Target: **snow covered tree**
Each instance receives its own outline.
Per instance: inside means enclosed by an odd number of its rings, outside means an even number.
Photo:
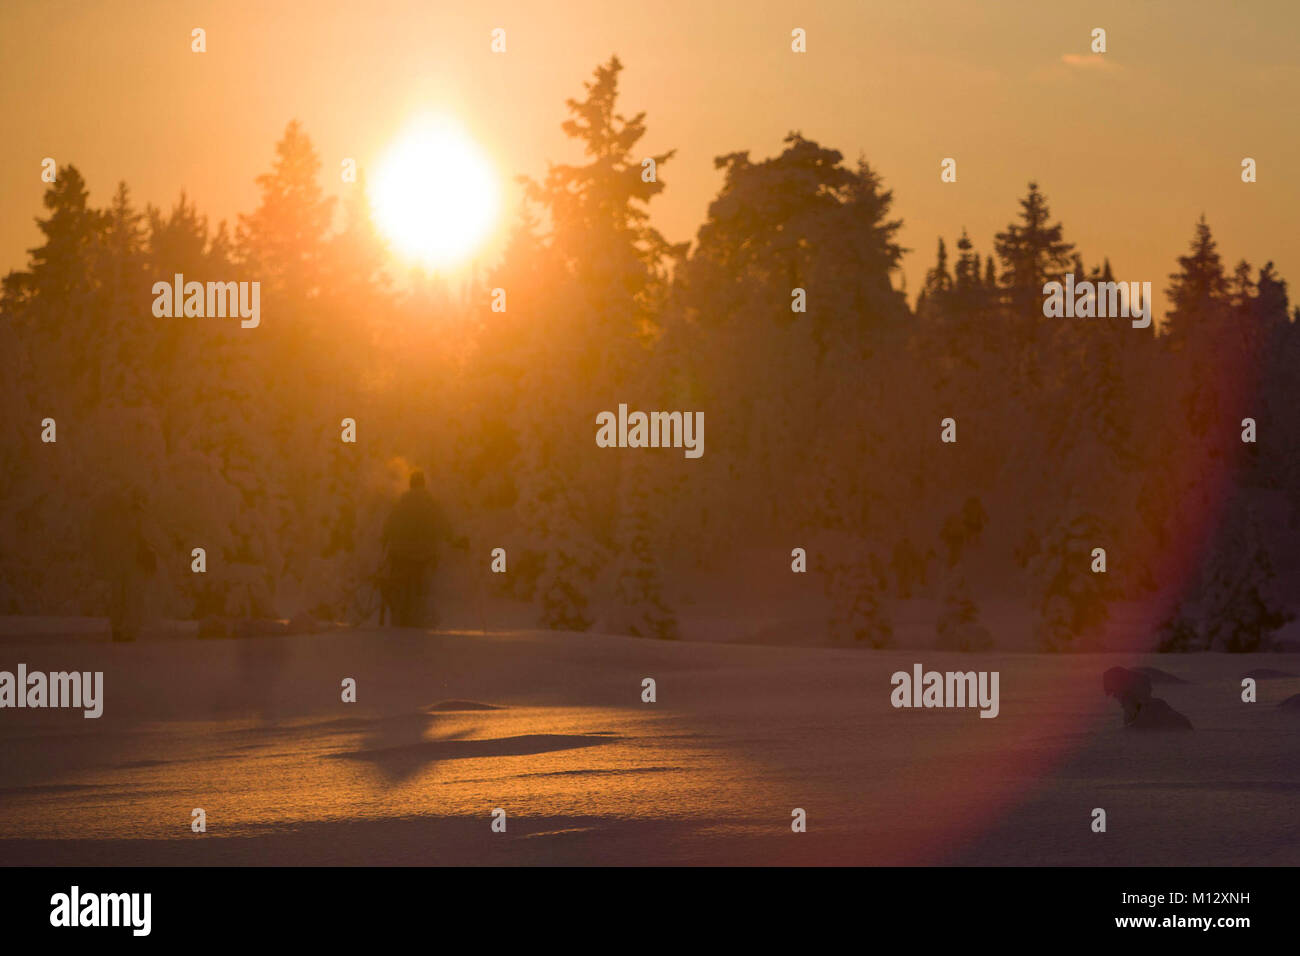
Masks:
[[[1050,651],[1068,650],[1082,635],[1101,626],[1109,616],[1107,604],[1111,594],[1107,573],[1094,572],[1091,567],[1091,555],[1098,542],[1106,540],[1101,519],[1096,514],[1082,513],[1058,530],[1043,537],[1024,556],[1031,575],[1039,581],[1040,591],[1037,638],[1042,649]]]
[[[260,194],[259,207],[251,214],[241,215],[237,236],[241,254],[263,284],[266,297],[277,302],[300,305],[304,312],[309,301],[323,295],[323,284],[329,272],[330,249],[327,239],[334,215],[334,198],[324,196],[319,180],[321,165],[318,153],[299,122],[293,120],[276,146],[276,156],[271,170],[257,177]]]
[[[1170,652],[1186,652],[1204,649],[1203,637],[1194,620],[1188,613],[1186,607],[1179,605],[1162,623],[1157,632],[1156,650],[1163,653]]]
[[[879,587],[865,562],[852,561],[827,568],[826,588],[832,603],[830,633],[833,640],[862,642],[876,649],[888,647],[892,643],[893,627],[883,606]]]
[[[594,562],[558,524],[555,533],[548,541],[544,567],[538,577],[536,588],[536,599],[540,606],[539,623],[545,627],[557,630],[585,631],[591,627],[593,620],[589,610],[591,584],[595,571]]]
[[[994,642],[991,634],[979,621],[978,610],[970,595],[965,579],[958,578],[951,584],[945,597],[944,608],[936,624],[937,648],[944,650],[969,651],[982,651],[990,649]]]
[[[1256,518],[1249,514],[1233,516],[1224,525],[1207,560],[1204,576],[1202,602],[1205,640],[1209,649],[1233,652],[1248,652],[1266,649],[1271,635],[1295,616],[1280,604],[1274,592],[1275,573]]]
[[[649,485],[649,469],[641,462],[624,471],[626,480],[620,519],[619,543],[621,550],[617,563],[614,617],[609,623],[612,630],[637,636],[664,639],[678,639],[680,631],[675,615],[664,599],[662,575],[655,545],[655,509]]]

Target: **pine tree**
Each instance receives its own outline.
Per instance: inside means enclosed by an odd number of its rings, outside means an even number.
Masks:
[[[107,260],[99,272],[106,275],[111,298],[116,301],[124,301],[130,298],[138,300],[140,283],[144,273],[145,215],[134,207],[127,184],[120,181],[104,218],[103,253]]]
[[[563,487],[553,486],[536,501],[536,509],[530,524],[544,546],[545,562],[537,581],[536,598],[540,605],[539,624],[550,629],[584,631],[591,627],[593,620],[590,611],[590,594],[597,567],[597,558],[591,551],[591,544],[575,526],[574,516],[579,512]]]
[[[648,203],[666,187],[658,172],[675,154],[675,150],[653,155],[655,179],[648,182],[642,174],[642,155],[635,149],[646,133],[645,112],[628,117],[617,111],[619,75],[624,66],[616,56],[596,68],[593,81],[585,83],[586,99],[565,101],[571,117],[562,123],[563,133],[580,143],[590,161],[585,165],[552,164],[541,183],[521,176],[527,198],[548,210],[551,222],[550,247],[565,263],[597,316],[616,336],[631,341],[652,340],[656,333],[655,306],[660,302],[671,264],[685,252],[685,246],[669,244],[649,222]],[[620,355],[607,352],[603,361],[621,366]]]
[[[1265,329],[1271,331],[1287,324],[1289,311],[1287,283],[1276,274],[1273,261],[1269,261],[1259,272],[1255,287],[1257,292],[1254,302],[1254,310],[1259,324]]]
[[[1181,271],[1170,275],[1171,283],[1165,294],[1174,307],[1166,313],[1166,331],[1173,341],[1180,344],[1201,325],[1210,323],[1220,317],[1229,294],[1228,281],[1209,226],[1203,215],[1197,224],[1190,254],[1178,258]]]
[[[980,256],[973,251],[973,245],[964,226],[961,235],[956,245],[958,256],[954,269],[953,286],[953,309],[961,318],[968,318],[983,306],[986,300],[980,270]]]
[[[1059,280],[1070,265],[1074,246],[1063,239],[1062,224],[1049,225],[1050,213],[1045,197],[1039,192],[1036,183],[1030,182],[1028,195],[1020,203],[1022,209],[1020,222],[1011,224],[996,236],[995,249],[1004,269],[1000,277],[1013,316],[1029,319],[1041,315],[1042,290],[1046,281]]]
[[[925,283],[917,307],[917,314],[942,315],[946,311],[947,301],[954,287],[954,281],[948,270],[946,247],[941,236],[938,241],[936,265],[926,273]],[[927,307],[922,307],[923,301]]]
[[[1060,530],[1045,537],[1028,560],[1030,570],[1042,587],[1039,603],[1038,643],[1046,651],[1068,650],[1081,636],[1099,627],[1109,618],[1107,603],[1110,597],[1108,574],[1091,571],[1090,554],[1097,542],[1107,540],[1103,522],[1095,513],[1081,513]]]
[[[105,224],[105,215],[88,204],[89,194],[84,180],[76,166],[68,165],[61,169],[56,180],[43,194],[43,205],[51,212],[48,218],[35,220],[46,242],[40,246],[29,250],[29,270],[9,273],[4,282],[5,296],[11,310],[22,300],[39,294],[46,303],[67,306],[76,302],[83,303],[90,293],[94,274],[93,264],[97,246]]]
[[[319,155],[298,121],[292,121],[275,148],[275,159],[271,170],[258,176],[256,181],[261,193],[258,207],[253,213],[241,216],[236,238],[242,254],[265,288],[267,297],[287,296],[293,302],[305,302],[321,295],[329,264],[327,236],[333,220],[335,199],[324,196],[319,181],[321,166]]]
[[[1233,308],[1243,313],[1250,313],[1255,296],[1255,285],[1251,278],[1251,265],[1243,258],[1238,263],[1234,270],[1233,276],[1230,281],[1229,300]]]
[[[828,570],[827,589],[832,602],[830,632],[833,640],[839,641],[852,640],[878,649],[888,647],[892,642],[893,628],[883,606],[879,589],[865,563],[858,561],[833,567]]]
[[[852,169],[844,166],[842,154],[792,131],[785,139],[786,148],[777,157],[755,162],[746,151],[716,157],[715,166],[724,172],[724,183],[697,235],[697,243],[680,279],[689,306],[703,322],[720,328],[735,320],[739,331],[760,317],[778,325],[802,322],[825,350],[831,344],[853,346],[857,331],[890,323],[906,314],[905,304],[890,282],[904,251],[896,239],[902,221],[889,219],[892,196],[865,160]],[[791,312],[791,289],[818,289],[818,304],[801,320]]]
[[[625,487],[622,493],[623,504],[620,517],[620,552],[616,580],[616,609],[612,629],[619,633],[627,632],[635,636],[677,640],[680,636],[680,630],[675,616],[663,597],[662,575],[657,557],[653,532],[655,506],[651,494],[649,469],[643,461],[624,471]]]
[[[1202,604],[1205,618],[1205,638],[1210,649],[1232,652],[1247,652],[1267,649],[1269,636],[1295,616],[1278,604],[1274,591],[1275,573],[1256,518],[1248,514],[1228,518],[1207,560]]]
[[[629,395],[639,390],[645,363],[662,331],[659,321],[667,298],[670,266],[685,250],[669,243],[649,223],[648,203],[665,189],[661,173],[674,151],[654,155],[655,179],[643,176],[641,141],[646,134],[645,113],[626,116],[618,110],[618,81],[623,66],[616,57],[597,67],[582,99],[568,99],[563,131],[580,145],[587,161],[581,165],[553,164],[541,182],[523,178],[526,198],[545,212],[550,230],[538,239],[526,221],[516,233],[501,273],[509,278],[512,306],[522,299],[526,321],[492,319],[493,334],[509,338],[508,328],[519,329],[518,344],[508,347],[504,375],[518,385],[499,379],[495,384],[513,396],[509,431],[520,438],[516,507],[546,556],[537,591],[547,626],[584,629],[592,623],[589,607],[596,570],[617,547],[624,462],[613,456],[599,473],[582,469],[591,448],[591,435],[574,436],[570,422],[590,420],[592,395]]]

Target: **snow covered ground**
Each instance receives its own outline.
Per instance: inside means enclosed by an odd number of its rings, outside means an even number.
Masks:
[[[1299,676],[1265,677],[1255,705],[1241,702],[1241,675],[1260,667],[1300,675],[1300,656],[956,654],[690,642],[666,643],[595,634],[374,629],[236,640],[159,639],[114,646],[89,626],[60,637],[23,628],[0,640],[0,669],[104,671],[104,716],[93,721],[72,710],[0,710],[0,864],[912,864],[1300,864],[1300,718],[1275,706],[1300,690]],[[976,710],[908,710],[890,706],[890,675],[919,661],[928,669],[1000,671],[1000,716],[981,720]],[[1154,665],[1186,682],[1155,682],[1154,692],[1192,720],[1193,733],[1144,736],[1122,729],[1119,708],[1102,694],[1101,674],[1108,666]],[[793,809],[807,811],[808,833],[791,832]],[[1107,810],[1107,833],[1091,832],[1092,810]],[[207,833],[191,832],[191,810],[206,810]],[[341,701],[341,681],[357,681],[357,703]],[[645,677],[657,681],[657,703],[640,700]],[[506,810],[506,833],[491,831],[493,808]]]

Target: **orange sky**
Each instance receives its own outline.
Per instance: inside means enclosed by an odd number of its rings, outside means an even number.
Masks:
[[[1014,214],[1028,179],[1036,178],[1089,265],[1109,255],[1118,278],[1163,287],[1204,211],[1229,266],[1243,256],[1257,267],[1269,258],[1299,290],[1300,132],[1293,116],[1300,97],[1300,63],[1294,53],[1300,6],[1291,2],[1093,1],[1085,5],[957,0],[779,2],[716,0],[629,2],[436,3],[423,0],[248,2],[6,0],[0,10],[0,114],[5,118],[0,167],[0,271],[22,265],[24,250],[38,242],[42,157],[78,164],[101,205],[118,179],[126,179],[141,203],[171,204],[183,187],[214,222],[256,205],[255,176],[266,169],[287,120],[300,118],[323,156],[327,189],[340,193],[339,162],[350,155],[367,167],[414,114],[432,109],[452,111],[495,159],[503,176],[544,173],[546,161],[578,158],[559,129],[565,97],[578,96],[593,67],[616,52],[624,62],[622,105],[649,113],[645,153],[679,150],[660,175],[668,188],[652,207],[657,225],[672,240],[692,238],[720,181],[712,157],[742,148],[769,157],[792,128],[855,159],[862,152],[895,192],[895,213],[903,218],[908,290],[915,294],[940,234],[952,242],[965,224],[982,253]],[[1109,52],[1096,58],[1088,51],[1093,27],[1107,29]],[[958,159],[958,183],[941,184],[938,165],[945,155]],[[1259,183],[1240,182],[1240,161],[1247,155],[1258,160]],[[490,53],[489,31],[507,28],[508,53]],[[207,29],[208,53],[190,53],[190,29]],[[790,29],[807,29],[808,53],[790,53]]]

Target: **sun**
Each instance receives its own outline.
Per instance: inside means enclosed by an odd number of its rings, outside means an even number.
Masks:
[[[490,161],[477,144],[455,121],[445,117],[428,117],[411,124],[378,163],[371,190],[371,206],[378,229],[390,240],[398,252],[429,268],[446,269],[465,261],[481,246],[496,225],[500,206],[499,180]]]

